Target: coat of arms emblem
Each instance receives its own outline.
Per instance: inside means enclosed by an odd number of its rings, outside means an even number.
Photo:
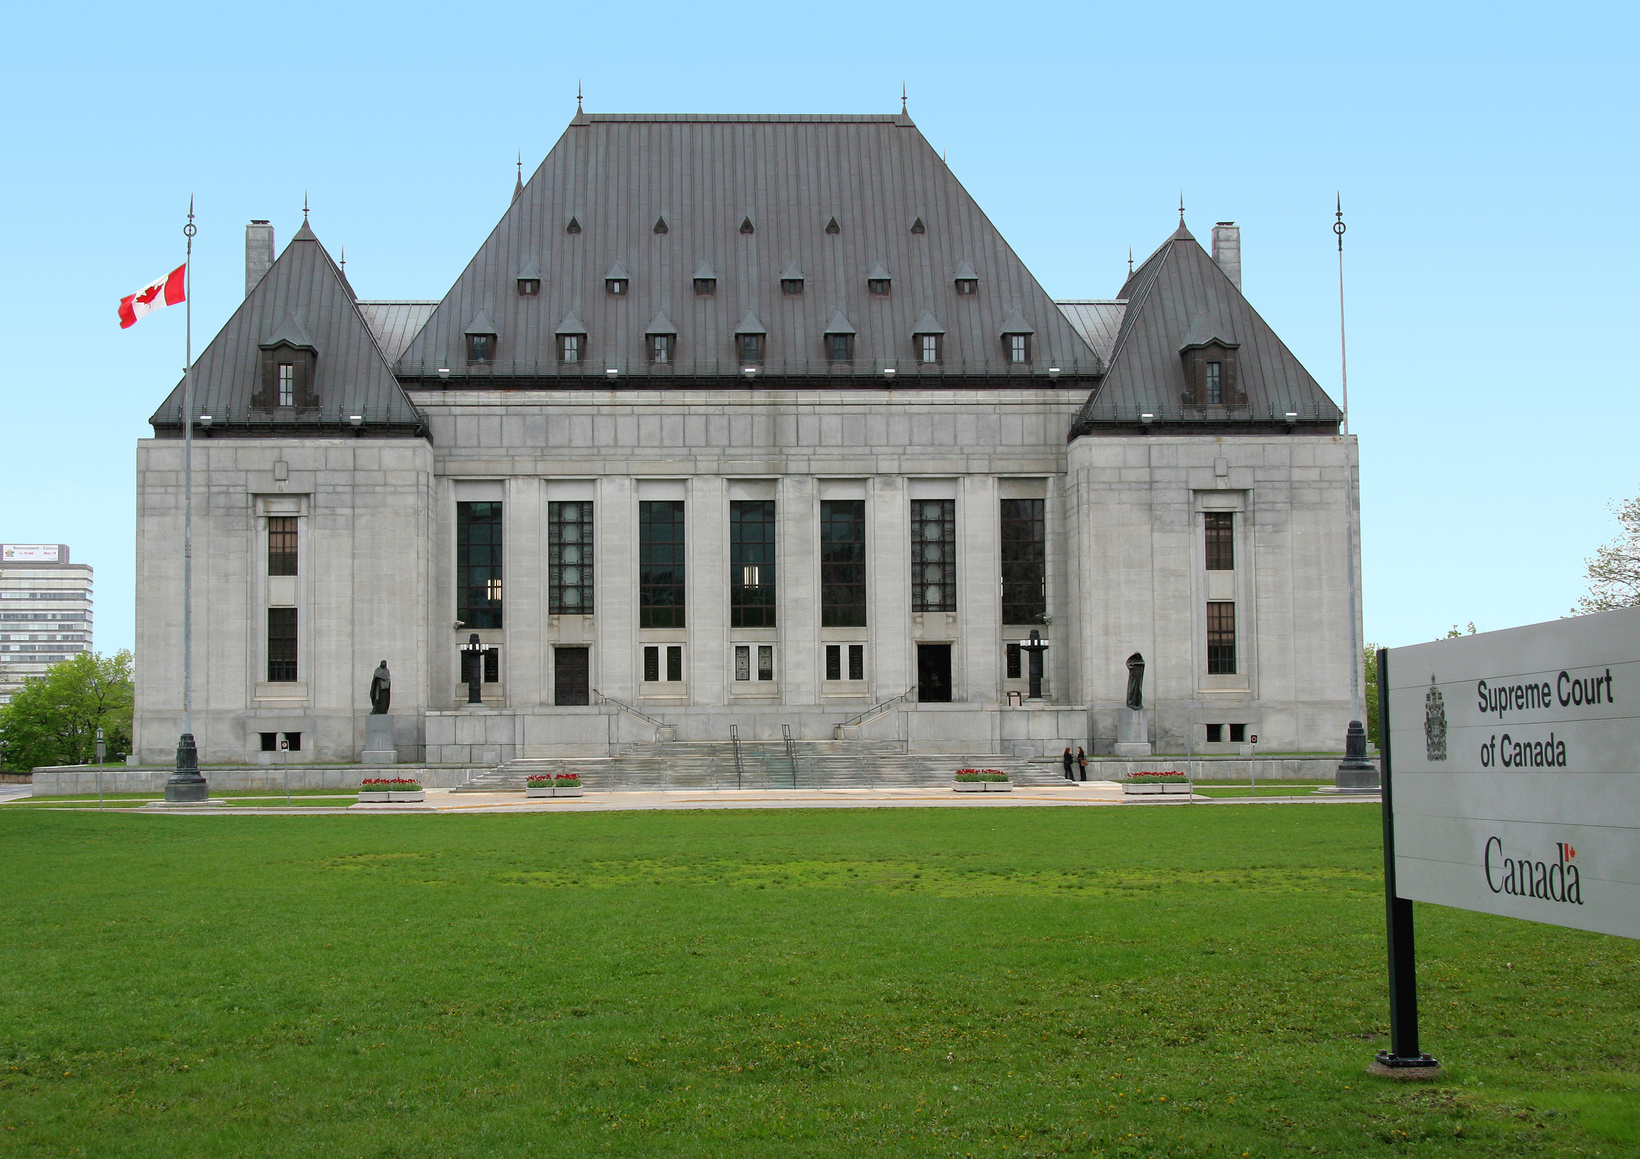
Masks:
[[[1425,729],[1427,759],[1432,762],[1447,760],[1447,722],[1444,707],[1444,699],[1436,684],[1433,674],[1430,687],[1426,694],[1426,710]]]

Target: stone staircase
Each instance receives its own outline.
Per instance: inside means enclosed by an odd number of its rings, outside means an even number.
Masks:
[[[577,773],[587,791],[613,791],[934,787],[949,784],[957,767],[995,768],[1007,772],[1017,785],[1065,785],[1057,764],[995,755],[906,753],[898,741],[793,741],[791,755],[782,741],[741,741],[739,770],[732,741],[658,743],[625,745],[612,757],[520,758],[473,777],[455,792],[520,791],[529,776]]]

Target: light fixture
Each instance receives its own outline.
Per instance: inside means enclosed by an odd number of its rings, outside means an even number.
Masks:
[[[742,372],[748,380],[754,379],[757,373],[757,368],[753,366],[748,366],[743,368]]]
[[[1057,379],[1061,373],[1061,368],[1055,366],[1047,368],[1050,379]]]
[[[202,428],[209,430],[212,425],[213,421],[213,416],[209,414],[203,414],[199,416],[199,422]]]
[[[362,415],[353,414],[349,416],[349,421],[352,427],[356,429],[362,426],[363,419]]]
[[[617,368],[607,368],[605,372],[607,380],[613,381],[618,377],[619,371]]]
[[[1285,412],[1285,421],[1290,426],[1295,425],[1299,417],[1297,412]]]
[[[439,367],[437,371],[438,374],[441,379],[448,379],[450,375],[450,369],[447,367]]]
[[[1139,415],[1141,423],[1147,426],[1151,424],[1154,420],[1156,416],[1152,413],[1146,412]]]
[[[883,370],[883,374],[886,379],[892,381],[896,373],[896,368],[892,367],[885,367]]]

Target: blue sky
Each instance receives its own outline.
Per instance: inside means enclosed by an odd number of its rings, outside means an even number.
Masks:
[[[905,81],[913,117],[1053,296],[1112,296],[1121,283],[1129,245],[1141,259],[1174,228],[1180,190],[1199,238],[1220,218],[1242,224],[1245,292],[1335,398],[1339,376],[1333,195],[1342,190],[1347,221],[1352,425],[1362,444],[1367,638],[1389,644],[1414,643],[1470,620],[1487,630],[1563,615],[1581,591],[1583,560],[1617,531],[1605,504],[1640,489],[1633,442],[1640,401],[1634,354],[1636,173],[1632,46],[1639,21],[1630,5],[861,4],[428,5],[220,6],[101,4],[10,9],[1,26],[14,48],[0,81],[5,107],[0,323],[10,360],[0,380],[0,541],[66,543],[98,572],[97,646],[127,647],[133,636],[134,446],[182,367],[182,310],[166,310],[121,333],[116,301],[179,262],[187,196],[197,196],[195,349],[215,333],[242,294],[243,224],[272,217],[281,246],[297,227],[306,190],[315,228],[364,297],[440,297],[508,203],[518,149],[533,168],[563,130],[581,80],[589,111],[894,112]]]

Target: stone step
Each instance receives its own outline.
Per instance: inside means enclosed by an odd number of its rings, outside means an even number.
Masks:
[[[732,741],[624,745],[614,757],[520,758],[474,777],[457,792],[512,791],[524,789],[527,776],[576,773],[591,791],[633,791],[679,789],[772,788],[848,788],[948,785],[957,767],[1000,768],[1020,785],[1049,785],[1065,783],[1056,765],[997,755],[906,753],[899,742],[865,741],[793,741],[790,754],[783,741],[741,741],[738,768]]]

